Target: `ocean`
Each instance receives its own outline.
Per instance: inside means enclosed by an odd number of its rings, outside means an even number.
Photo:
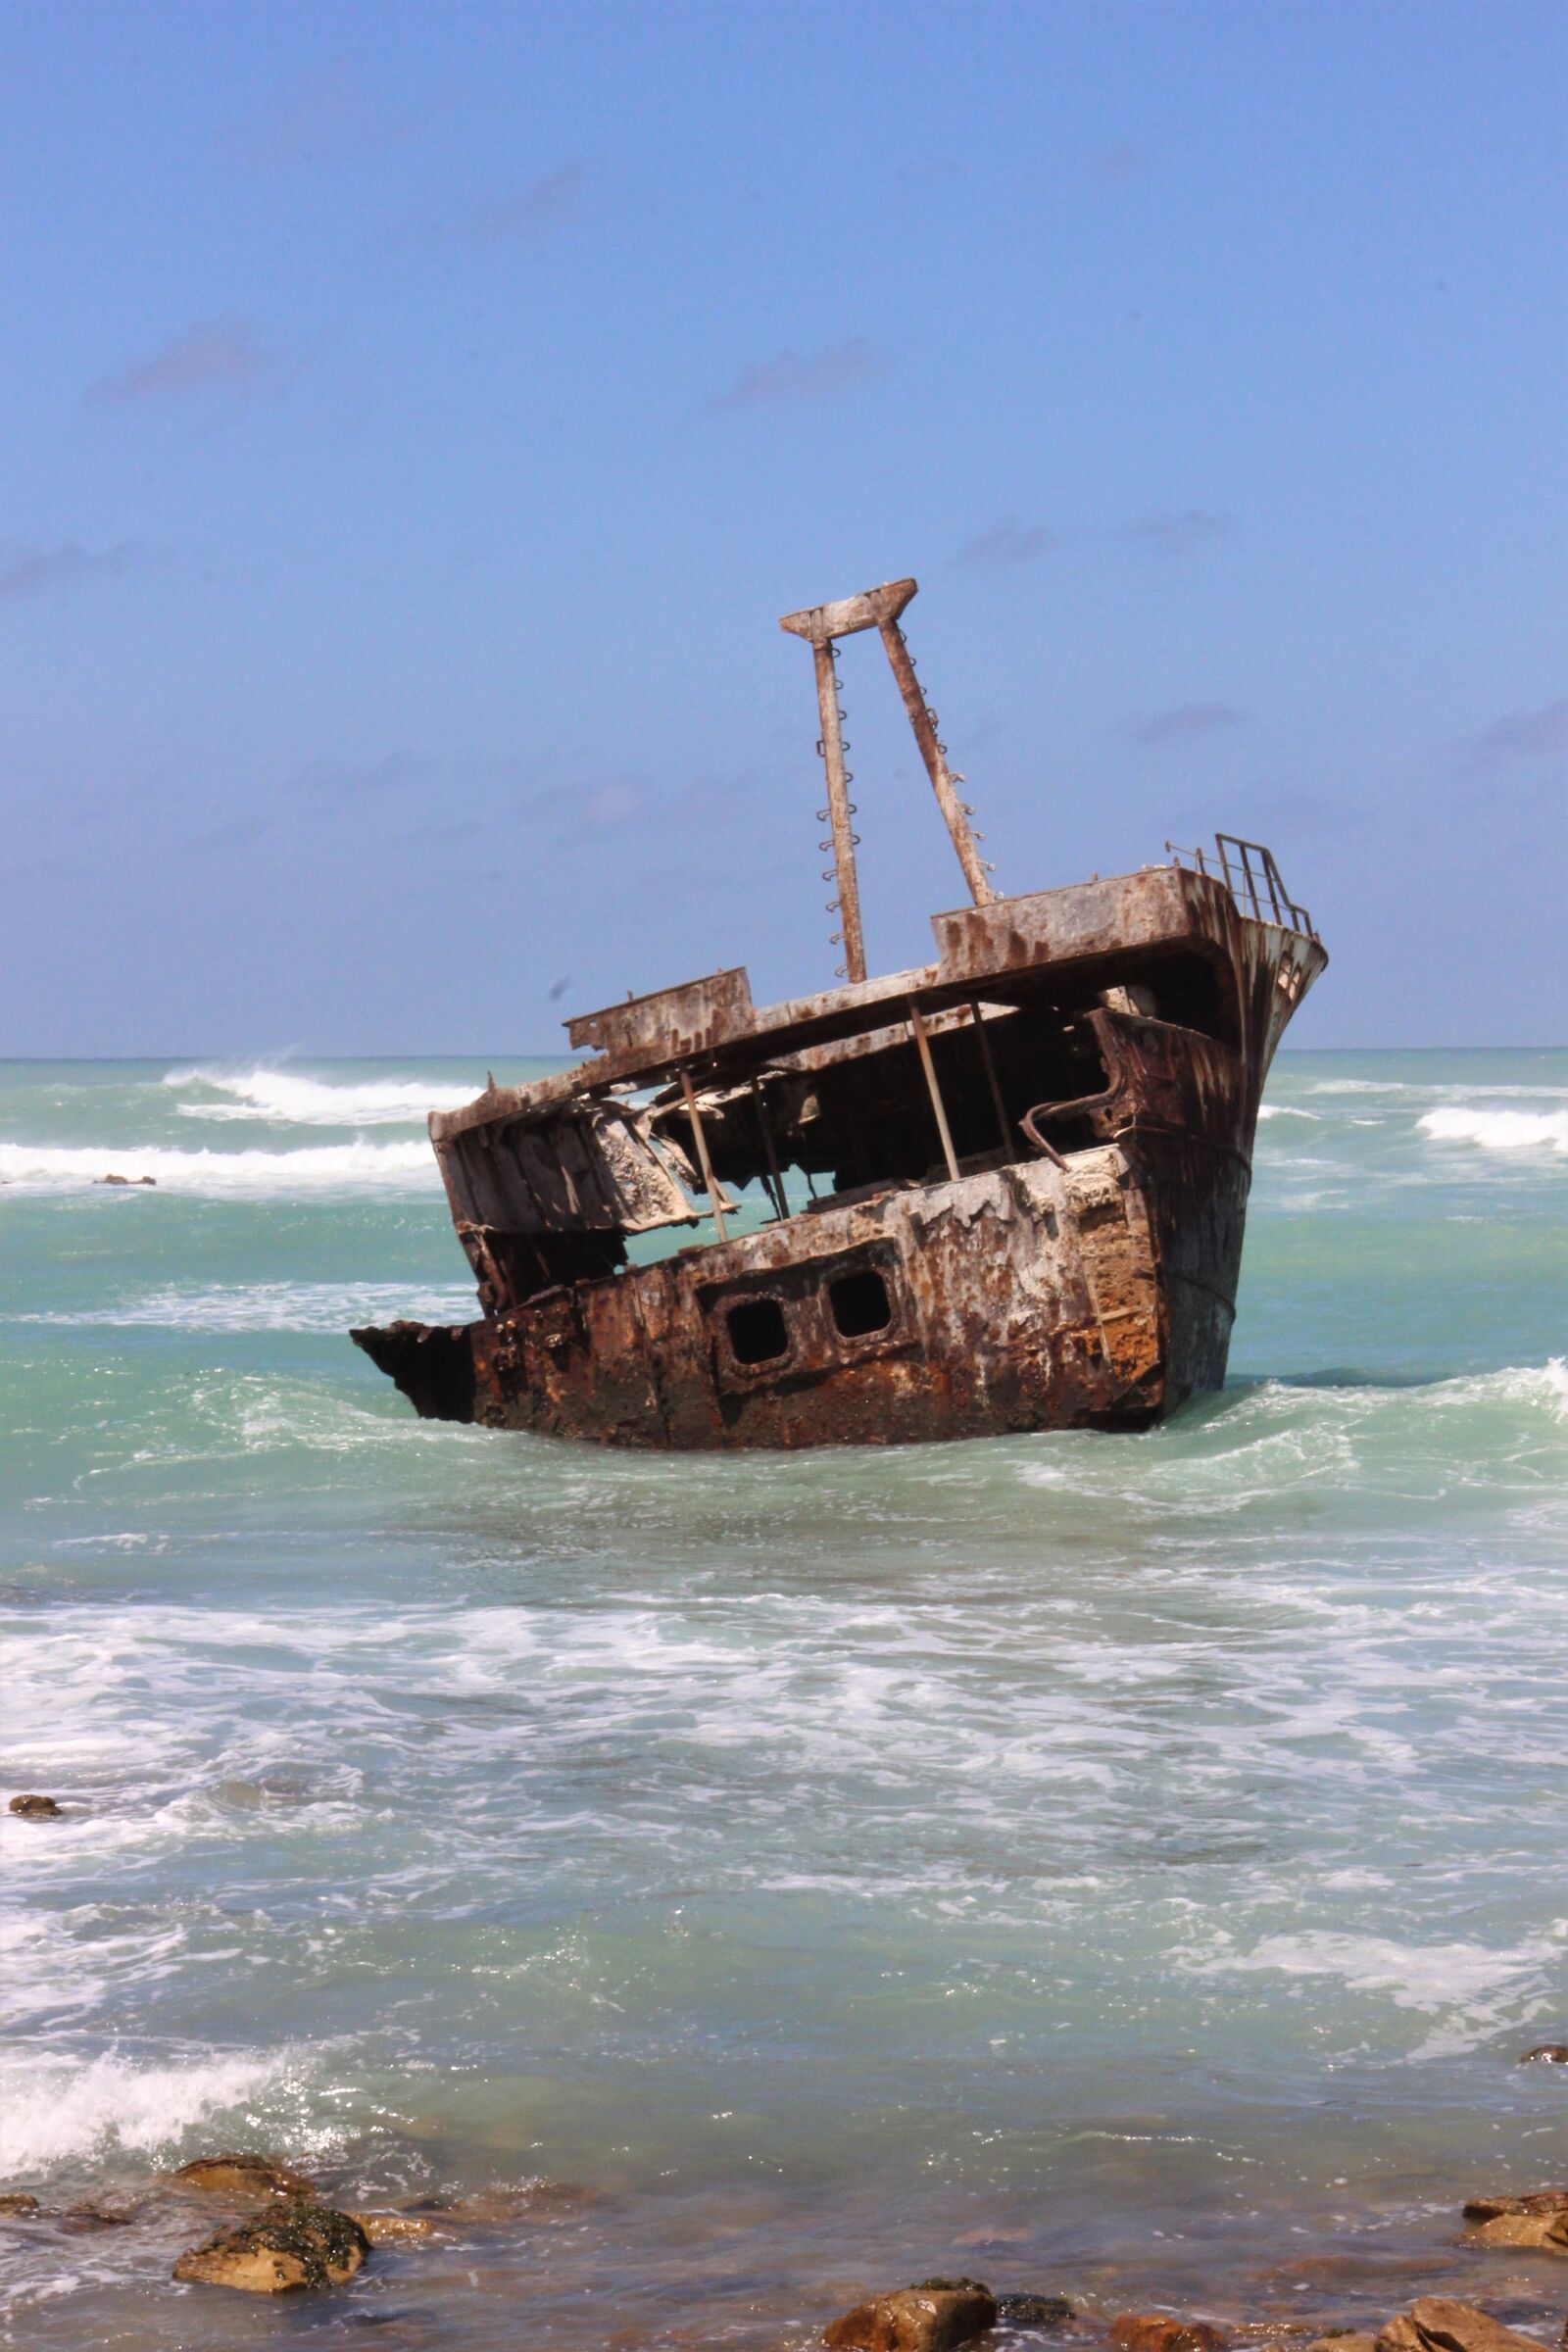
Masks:
[[[1380,2322],[1416,2291],[1461,2292],[1529,2327],[1557,2324],[1568,2261],[1458,2243],[1466,2192],[1538,2186],[1568,2172],[1568,2069],[1516,2063],[1534,2042],[1568,2039],[1568,1054],[1288,1054],[1266,1093],[1229,1387],[1154,1431],[771,1458],[635,1457],[419,1421],[344,1336],[351,1323],[472,1311],[421,1119],[483,1084],[481,1061],[13,1064],[0,1069],[0,1534],[4,1788],[56,1795],[64,1821],[0,1820],[7,1892],[0,2187],[134,2214],[124,2227],[0,2225],[7,2342],[177,2352],[247,2346],[798,2346],[867,2289],[956,2272],[1109,2312],[1149,2305],[1310,2328]],[[426,2194],[479,2201],[449,2240],[379,2253],[350,2288],[274,2303],[169,2281],[196,2228],[157,2175],[233,2145],[282,2152],[354,2206]]]

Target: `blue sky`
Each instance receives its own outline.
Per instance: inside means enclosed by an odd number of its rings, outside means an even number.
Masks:
[[[565,1011],[743,961],[760,999],[831,985],[809,653],[776,628],[781,612],[914,571],[908,634],[1005,890],[1130,868],[1221,826],[1269,840],[1334,956],[1293,1042],[1318,1045],[1561,1043],[1568,690],[1568,16],[1559,5],[840,5],[836,7],[11,4],[0,23],[1,692],[6,830],[0,1051],[19,1054],[553,1052]],[[874,639],[854,640],[843,660],[872,969],[925,960],[928,914],[964,895]]]

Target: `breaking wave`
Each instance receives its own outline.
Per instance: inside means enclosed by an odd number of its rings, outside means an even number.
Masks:
[[[1424,1113],[1417,1123],[1423,1132],[1438,1141],[1471,1143],[1491,1151],[1520,1151],[1548,1149],[1558,1154],[1568,1155],[1568,1109],[1546,1112],[1481,1108],[1449,1103]]]
[[[156,1145],[65,1146],[0,1143],[0,1183],[33,1192],[74,1190],[100,1183],[112,1173],[135,1182],[150,1175],[157,1188],[185,1194],[273,1196],[361,1192],[367,1190],[428,1193],[440,1189],[436,1163],[427,1140],[379,1144],[365,1141],[277,1152],[252,1150],[222,1153],[205,1149],[187,1152]]]
[[[200,1088],[224,1100],[180,1102],[176,1106],[182,1116],[212,1120],[266,1120],[277,1123],[341,1127],[420,1123],[431,1110],[459,1107],[480,1091],[482,1080],[460,1082],[414,1079],[358,1080],[335,1084],[288,1070],[257,1066],[241,1073],[199,1067],[171,1071],[162,1082],[167,1089],[188,1092]]]
[[[226,2055],[187,2064],[138,2066],[111,2051],[82,2064],[19,2055],[6,2067],[0,2109],[0,2174],[9,2177],[41,2174],[63,2163],[121,2150],[158,2158],[175,2154],[187,2132],[223,2115],[254,2129],[251,2103],[285,2084],[297,2070],[290,2056]]]

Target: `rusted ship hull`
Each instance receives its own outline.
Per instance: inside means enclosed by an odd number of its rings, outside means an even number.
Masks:
[[[936,964],[766,1011],[752,1008],[742,973],[718,976],[578,1023],[605,1050],[597,1061],[516,1096],[501,1090],[431,1123],[460,1235],[479,1277],[484,1315],[450,1330],[404,1323],[353,1335],[423,1415],[643,1447],[714,1448],[925,1442],[1061,1427],[1140,1428],[1223,1382],[1234,1315],[1259,1093],[1278,1036],[1326,958],[1298,908],[1245,910],[1225,881],[1174,865],[935,917]],[[624,1212],[594,1227],[586,1110],[663,1080],[663,1136],[703,1166],[710,1200],[727,1180],[765,1185],[773,1214],[759,1230],[731,1231],[746,1212],[735,1200],[721,1238],[642,1266],[623,1262]],[[832,1175],[828,1198],[791,1205],[779,1161]],[[1058,1068],[1081,1076],[1043,1102],[1040,1079]],[[560,1165],[570,1207],[549,1199],[550,1170]]]

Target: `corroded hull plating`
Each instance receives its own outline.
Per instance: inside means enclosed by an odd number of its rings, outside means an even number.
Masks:
[[[484,1316],[452,1329],[401,1323],[353,1335],[422,1414],[634,1446],[689,1449],[921,1442],[1071,1426],[1144,1427],[1225,1378],[1259,1095],[1278,1037],[1326,957],[1303,918],[1262,921],[1211,876],[1171,866],[936,917],[937,964],[760,1013],[736,973],[597,1015],[580,1025],[603,1055],[560,1080],[431,1121],[459,1229],[481,1282]],[[787,1083],[813,1085],[812,1111],[828,1106],[827,1083],[858,1054],[867,1072],[896,1053],[918,1068],[907,1034],[920,1045],[949,1171],[881,1176],[764,1226],[639,1267],[624,1264],[517,1294],[522,1255],[546,1249],[497,1178],[495,1149],[510,1135],[535,1173],[543,1121],[640,1081],[695,1066],[708,1093],[684,1095],[710,1197],[721,1180],[735,1099],[760,1068],[783,1105]],[[1015,1110],[1031,1026],[1054,1021],[1104,1080],[1092,1091]],[[941,1091],[957,1124],[980,1081],[959,1058],[976,1039],[1004,1140],[991,1153],[955,1151]]]

